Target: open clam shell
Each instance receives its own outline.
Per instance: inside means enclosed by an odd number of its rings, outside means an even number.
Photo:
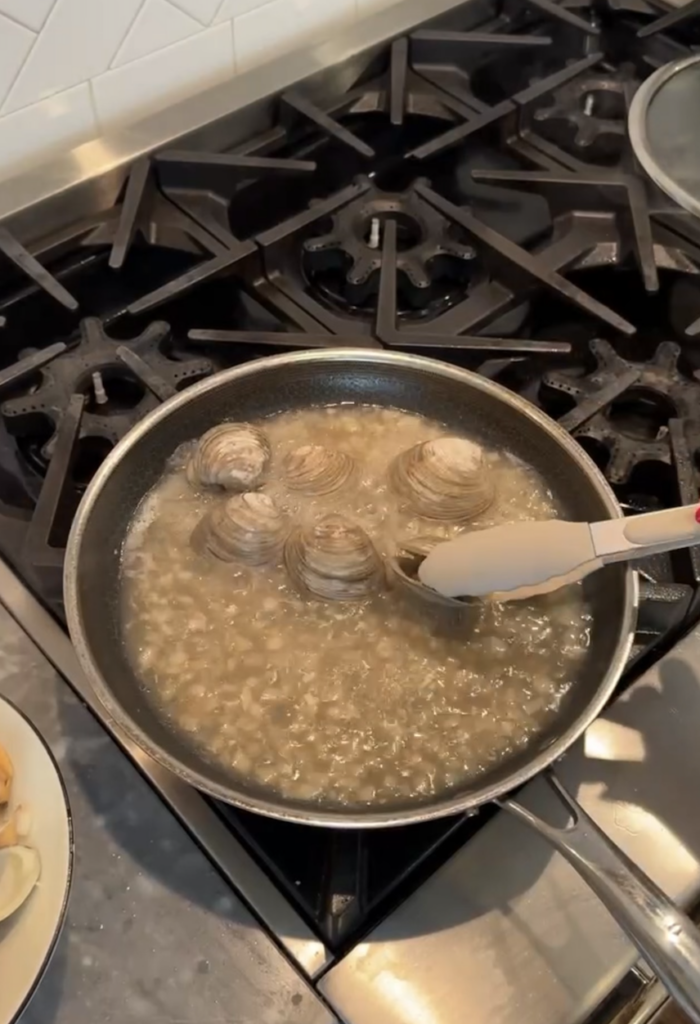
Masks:
[[[244,423],[225,423],[213,427],[200,438],[189,459],[186,470],[188,480],[194,486],[202,486],[206,488],[220,488],[236,492],[255,490],[262,482],[270,462],[271,451],[267,436],[257,427]]]
[[[379,589],[384,581],[383,561],[365,531],[342,515],[327,515],[306,526],[298,526],[292,529],[284,548],[284,561],[291,579],[299,589],[321,599],[336,601],[349,601],[366,599]]]
[[[391,581],[395,587],[412,600],[413,604],[417,602],[435,608],[440,608],[463,614],[475,610],[479,604],[478,600],[473,598],[456,598],[446,597],[427,586],[418,577],[418,567],[435,545],[442,542],[445,538],[429,537],[419,537],[403,541],[398,544],[394,553],[387,561]]]
[[[249,492],[235,495],[208,511],[193,532],[192,543],[196,550],[203,551],[224,562],[237,562],[251,566],[268,564],[279,559],[289,528],[288,519],[269,496],[258,492]]]
[[[41,872],[41,863],[39,855],[35,849],[19,845],[15,845],[0,850],[0,922],[4,920],[16,912],[29,896],[39,880]]]
[[[284,464],[285,481],[290,489],[313,496],[322,496],[335,492],[347,484],[354,474],[356,466],[354,459],[346,453],[320,445],[304,445],[291,452],[286,458]]]
[[[444,437],[418,444],[398,455],[392,462],[389,472],[390,485],[396,494],[403,499],[415,514],[430,519],[456,522],[469,520],[485,511],[494,500],[494,487],[482,448],[473,442],[459,437]]]

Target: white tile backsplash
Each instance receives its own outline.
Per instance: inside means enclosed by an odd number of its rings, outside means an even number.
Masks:
[[[56,0],[0,0],[0,11],[31,30],[39,31],[43,25]]]
[[[6,17],[0,14],[0,104],[2,103],[21,68],[32,46],[36,40],[36,34],[23,27]]]
[[[142,4],[142,0],[57,0],[49,16],[18,76],[0,113],[10,113],[95,76],[108,69],[114,56],[122,43]]]
[[[223,80],[322,41],[328,47],[358,20],[391,5],[400,7],[404,0],[0,0],[0,178],[7,176],[11,168],[73,146],[124,124],[136,121]],[[431,16],[432,10],[427,0],[418,18]]]
[[[0,119],[0,178],[10,177],[33,165],[51,158],[55,154],[75,147],[94,138],[98,132],[88,83],[84,83]]]
[[[200,23],[174,6],[166,0],[146,0],[112,62],[112,67],[119,67],[158,51],[198,33],[201,27]]]
[[[195,92],[203,90],[233,75],[234,67],[231,29],[227,23],[209,29],[139,60],[96,77],[91,83],[98,122],[103,133],[152,113]]]

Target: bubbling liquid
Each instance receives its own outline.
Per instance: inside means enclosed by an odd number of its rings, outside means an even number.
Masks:
[[[144,501],[125,541],[122,564],[122,625],[128,656],[161,717],[203,755],[241,781],[274,795],[331,808],[424,801],[453,791],[542,736],[568,691],[589,645],[591,618],[579,585],[527,603],[485,604],[467,615],[415,605],[391,587],[361,603],[321,602],[298,594],[281,564],[254,569],[218,562],[195,552],[189,543],[193,527],[222,495],[195,493],[181,469],[169,468]],[[401,507],[386,483],[390,460],[411,445],[446,434],[441,424],[393,409],[354,405],[286,412],[259,423],[273,449],[272,469],[264,488],[297,522],[339,511],[366,529],[383,556],[390,555],[397,539],[428,534],[452,537],[462,531],[519,520],[557,517],[558,508],[538,473],[506,454],[485,449],[496,490],[494,505],[470,523],[457,526],[417,519]],[[303,444],[323,444],[352,454],[361,466],[350,488],[317,499],[287,490],[280,470],[286,453]]]

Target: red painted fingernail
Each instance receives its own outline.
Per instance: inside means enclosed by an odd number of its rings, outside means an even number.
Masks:
[[[696,522],[700,524],[700,506],[696,509],[695,514],[695,518]]]

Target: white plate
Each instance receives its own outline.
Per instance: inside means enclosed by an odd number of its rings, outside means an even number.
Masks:
[[[31,830],[26,842],[38,850],[41,860],[41,875],[37,886],[22,907],[11,917],[0,923],[0,1024],[12,1024],[25,1008],[51,958],[65,917],[72,873],[73,845],[71,818],[67,795],[52,754],[32,724],[7,700],[0,696],[0,742],[11,756],[15,773],[10,807],[24,804],[31,814]]]

